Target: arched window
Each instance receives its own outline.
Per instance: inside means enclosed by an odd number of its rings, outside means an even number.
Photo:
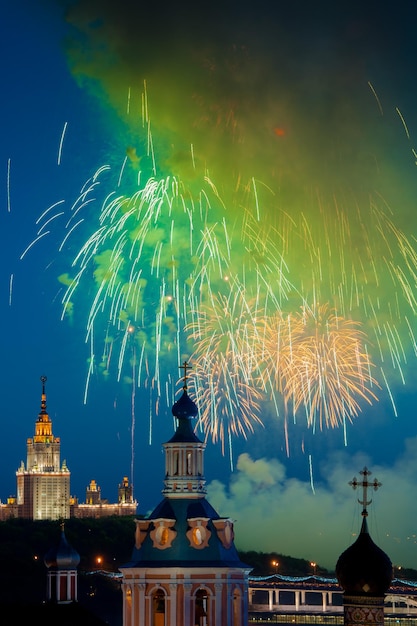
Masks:
[[[178,451],[174,451],[173,456],[173,475],[178,476],[179,472],[179,455]]]
[[[191,451],[187,451],[186,456],[186,471],[187,475],[192,475],[193,466],[192,465],[192,453]]]
[[[165,594],[162,589],[158,589],[152,596],[152,626],[165,626],[165,608],[166,610],[165,601]]]
[[[201,588],[196,591],[195,597],[195,611],[194,626],[209,626],[209,600],[207,591]]]

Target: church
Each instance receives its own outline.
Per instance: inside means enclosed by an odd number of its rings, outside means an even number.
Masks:
[[[240,560],[234,544],[234,522],[229,518],[219,516],[206,499],[204,472],[204,454],[205,444],[195,435],[191,420],[197,416],[197,407],[187,394],[187,363],[184,363],[184,383],[181,396],[173,405],[172,412],[176,420],[176,431],[170,440],[163,444],[165,456],[165,474],[162,500],[148,518],[136,520],[135,544],[131,561],[122,566],[123,626],[163,626],[167,624],[209,626],[246,626],[248,617],[248,579],[251,568]]]

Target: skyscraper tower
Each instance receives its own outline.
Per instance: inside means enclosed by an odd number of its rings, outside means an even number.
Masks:
[[[47,376],[41,376],[42,386],[41,409],[35,424],[35,437],[27,439],[27,458],[26,469],[23,461],[16,473],[17,479],[17,494],[18,516],[35,520],[50,519],[54,520],[70,518],[70,473],[64,460],[61,467],[60,460],[60,438],[54,436],[52,430],[52,423],[47,412],[45,386]]]
[[[197,407],[188,395],[186,380],[187,363],[184,363],[184,383],[182,395],[172,408],[172,412],[177,422],[177,428],[170,440],[163,444],[165,452],[165,471],[163,499],[148,518],[136,520],[135,545],[131,561],[121,568],[123,576],[123,626],[244,626],[247,622],[248,575],[252,568],[241,562],[234,544],[234,523],[230,518],[220,517],[206,499],[204,472],[204,445],[195,434],[190,420],[197,416]]]

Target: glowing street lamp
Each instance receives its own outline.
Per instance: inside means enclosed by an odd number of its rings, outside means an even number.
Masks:
[[[273,560],[272,563],[272,565],[275,569],[275,573],[277,573],[279,564],[279,562],[275,560]]]
[[[314,576],[316,575],[316,571],[317,563],[315,562],[310,562],[310,566],[313,568],[313,572]]]

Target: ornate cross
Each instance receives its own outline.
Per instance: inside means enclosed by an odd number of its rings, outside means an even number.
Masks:
[[[372,474],[372,472],[368,470],[366,465],[363,470],[359,473],[365,477],[360,483],[355,476],[352,481],[348,483],[355,489],[358,487],[362,487],[363,491],[363,500],[358,499],[358,502],[363,505],[362,516],[368,516],[367,509],[366,510],[367,505],[371,504],[372,500],[367,500],[367,492],[368,488],[372,488],[376,491],[382,484],[376,479],[372,482],[369,482],[366,478]]]
[[[179,366],[180,369],[184,369],[184,379],[183,390],[186,391],[187,389],[187,369],[191,369],[191,366],[186,362],[188,361],[184,361],[183,365]]]

